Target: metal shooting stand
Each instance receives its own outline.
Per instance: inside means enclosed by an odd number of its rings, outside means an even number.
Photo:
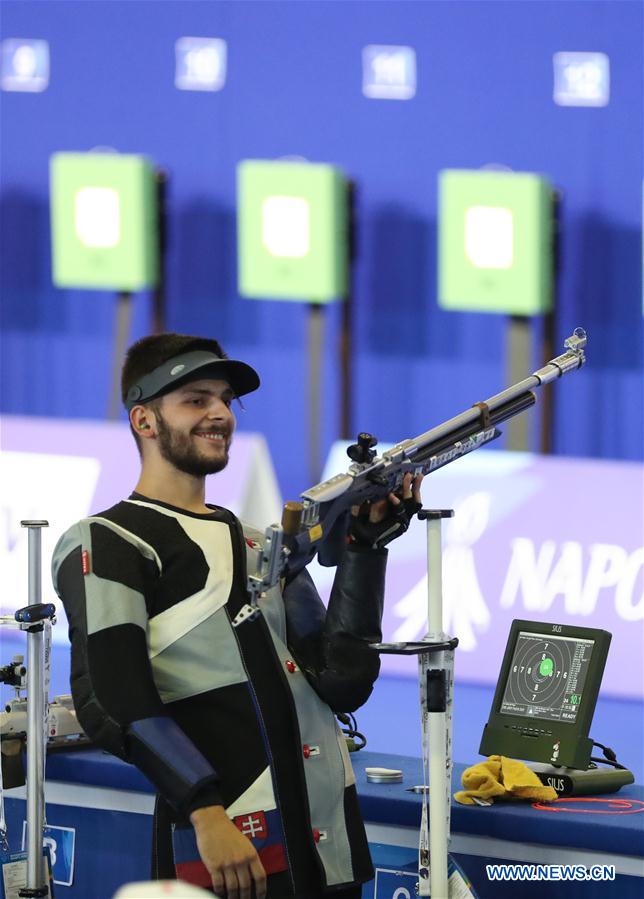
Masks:
[[[44,866],[43,843],[43,832],[45,817],[44,789],[48,694],[51,638],[51,626],[55,619],[55,605],[41,603],[41,529],[48,526],[48,521],[21,521],[21,526],[28,529],[28,590],[29,604],[16,612],[14,616],[0,616],[0,626],[14,627],[27,633],[27,687],[28,703],[27,776],[26,780],[27,796],[27,870],[26,887],[19,891],[19,896],[32,898],[49,896],[49,878]],[[0,839],[4,839],[4,834],[0,834]]]
[[[422,510],[418,514],[419,519],[427,521],[428,597],[428,633],[422,641],[371,645],[382,654],[418,655],[421,721],[423,756],[423,798],[419,843],[419,869],[418,896],[430,896],[434,899],[448,899],[448,854],[450,835],[451,782],[452,760],[452,706],[454,671],[454,653],[459,639],[449,637],[443,630],[442,573],[442,519],[454,517],[453,510]]]

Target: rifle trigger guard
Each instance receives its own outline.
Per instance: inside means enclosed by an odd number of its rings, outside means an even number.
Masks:
[[[472,408],[478,408],[480,411],[481,420],[481,424],[482,428],[487,429],[491,427],[490,412],[488,405],[484,402],[478,402],[473,404]]]

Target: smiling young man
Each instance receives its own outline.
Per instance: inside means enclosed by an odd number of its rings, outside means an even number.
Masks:
[[[53,557],[53,582],[69,617],[72,652],[71,686],[78,718],[87,734],[100,746],[138,766],[156,786],[161,797],[157,820],[172,819],[172,850],[164,846],[162,827],[155,845],[154,871],[167,877],[168,857],[179,878],[204,886],[229,899],[322,899],[357,899],[373,873],[346,745],[333,715],[357,709],[368,698],[379,669],[378,657],[367,645],[380,639],[386,552],[382,545],[404,530],[419,507],[419,480],[405,479],[401,498],[392,496],[353,521],[326,610],[306,570],[284,580],[260,599],[259,614],[248,615],[247,569],[257,564],[261,534],[240,523],[230,511],[205,503],[205,477],[226,467],[234,428],[233,400],[258,388],[257,372],[243,362],[228,359],[217,341],[175,334],[146,337],[130,347],[123,370],[121,391],[142,460],[141,475],[130,498],[71,527],[60,540]]]

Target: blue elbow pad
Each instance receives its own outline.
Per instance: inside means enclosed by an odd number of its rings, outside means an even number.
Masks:
[[[125,729],[129,760],[144,773],[164,797],[176,810],[185,815],[192,803],[196,793],[208,786],[211,796],[218,782],[218,775],[207,760],[175,722],[169,717],[158,716],[132,722]],[[216,793],[218,801],[212,804],[223,804]]]

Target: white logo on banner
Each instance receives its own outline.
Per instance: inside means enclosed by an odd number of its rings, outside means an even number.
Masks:
[[[517,537],[511,541],[509,558],[498,601],[499,607],[505,609],[516,607],[529,613],[546,613],[561,597],[564,611],[571,616],[588,617],[595,613],[603,590],[611,592],[616,616],[624,622],[644,621],[644,546],[629,552],[621,545],[604,543],[585,545],[578,541],[557,542],[547,539],[540,543],[528,537]],[[480,492],[469,495],[455,508],[455,516],[446,527],[443,554],[443,616],[445,632],[458,636],[460,649],[471,652],[478,647],[478,635],[487,631],[491,621],[490,609],[482,592],[477,572],[475,546],[488,526],[492,494]],[[427,579],[425,575],[393,608],[394,615],[401,621],[392,636],[392,641],[412,641],[424,637],[427,625]]]
[[[477,631],[486,631],[489,627],[491,616],[479,584],[473,547],[483,534],[489,521],[491,495],[486,492],[478,492],[469,496],[456,507],[455,516],[446,527],[446,545],[443,551],[443,619],[446,632],[458,635],[460,648],[466,651],[475,649],[477,645]],[[403,620],[392,636],[393,641],[410,641],[423,637],[427,627],[427,576],[394,606],[394,615]]]
[[[509,608],[521,601],[524,608],[530,611],[547,611],[557,596],[562,596],[566,613],[588,617],[595,612],[601,590],[608,588],[614,588],[614,601],[616,614],[625,621],[639,621],[644,619],[644,591],[641,586],[644,572],[644,548],[639,548],[629,554],[622,546],[602,543],[592,544],[586,548],[578,541],[566,541],[559,546],[552,540],[545,540],[538,549],[532,539],[520,536],[512,541],[512,553],[500,599],[501,608]]]
[[[88,514],[100,472],[100,462],[94,458],[8,451],[1,454],[0,475],[0,567],[3,573],[3,591],[0,597],[0,606],[4,612],[10,614],[28,603],[28,531],[20,525],[21,520],[47,519],[50,527],[42,529],[42,594],[44,602],[56,601],[49,572],[53,550],[59,538],[66,528]],[[54,636],[66,641],[65,628],[54,628]]]
[[[565,613],[587,618],[595,612],[602,590],[612,589],[615,614],[625,622],[644,621],[644,546],[630,553],[618,545],[597,543],[585,548],[580,542],[568,541],[558,546],[555,541],[545,540],[538,549],[531,538],[519,537],[511,542],[511,555],[500,596],[499,606],[506,609],[517,606],[531,613],[547,612],[557,597],[562,597]],[[474,494],[459,507],[457,514],[470,513],[470,520],[452,520],[443,554],[443,598],[445,631],[459,636],[461,650],[472,651],[478,646],[477,634],[487,630],[490,623],[490,612],[479,584],[472,545],[481,537],[487,523],[480,497],[490,498],[487,494]],[[394,607],[394,615],[402,620],[391,638],[395,641],[413,641],[425,635],[427,622],[427,579],[425,575]]]

